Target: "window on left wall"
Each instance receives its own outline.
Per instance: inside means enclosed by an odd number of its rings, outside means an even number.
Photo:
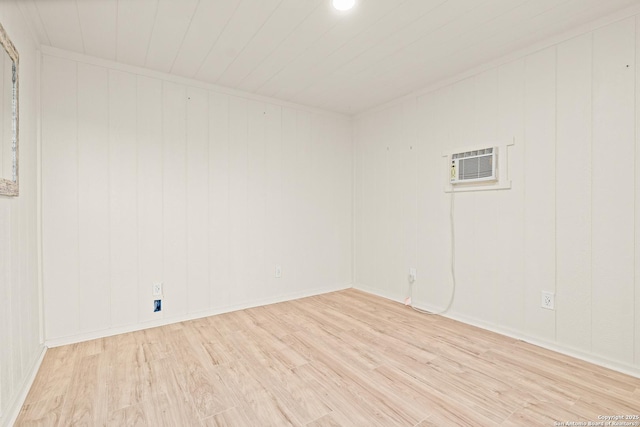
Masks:
[[[18,148],[19,122],[19,83],[19,56],[15,47],[4,29],[0,23],[0,43],[4,49],[0,53],[0,196],[19,196],[19,152]]]

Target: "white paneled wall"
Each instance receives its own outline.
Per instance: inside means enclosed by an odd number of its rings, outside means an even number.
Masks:
[[[634,294],[636,288],[634,271],[635,181],[635,70],[635,35],[636,23],[633,18],[599,30],[593,33],[592,122],[592,237],[592,350],[613,359],[630,362],[634,360],[634,321],[636,314],[640,316],[640,307],[635,307]]]
[[[275,101],[231,95],[132,69],[107,65],[91,65],[88,61],[47,53],[42,64],[43,240],[45,326],[47,342],[57,344],[197,316],[347,287],[351,285],[352,193],[352,149],[349,119],[281,104]],[[164,283],[163,312],[153,313],[152,283]],[[282,279],[273,277],[276,264],[282,267]]]
[[[42,190],[43,218],[43,252],[43,265],[45,304],[44,303],[45,336],[50,335],[50,331],[79,330],[80,298],[79,282],[81,275],[79,271],[79,242],[78,233],[80,224],[79,217],[83,212],[79,209],[78,184],[78,114],[76,90],[77,68],[75,63],[56,58],[47,57],[43,59],[41,80]],[[62,285],[54,288],[48,285],[52,278]],[[100,219],[96,218],[95,227],[101,228]],[[110,263],[108,257],[96,261]],[[49,255],[48,251],[55,253],[55,259]],[[89,310],[97,317],[96,310]],[[83,222],[92,221],[90,216]],[[64,313],[56,317],[57,312]],[[68,126],[69,122],[77,125]],[[107,293],[103,298],[110,298]],[[95,194],[101,194],[98,189]]]
[[[78,117],[77,139],[82,140],[89,140],[93,143],[80,145],[77,150],[78,210],[78,229],[83,229],[88,231],[78,236],[78,265],[86,266],[78,273],[78,282],[84,285],[78,287],[74,300],[94,301],[93,303],[80,305],[78,315],[87,320],[80,326],[83,331],[89,331],[106,327],[108,323],[109,297],[109,206],[107,194],[110,189],[108,163],[103,160],[109,157],[108,122],[103,118],[108,116],[107,89],[108,73],[104,69],[94,66],[82,64],[77,67],[78,85],[77,109]],[[104,194],[106,197],[96,197],[96,194]]]
[[[401,301],[411,291],[406,277],[410,267],[417,267],[418,279],[412,292],[415,305],[436,310],[446,306],[452,287],[449,271],[450,231],[450,200],[454,196],[455,252],[457,286],[451,316],[640,374],[640,280],[636,278],[640,267],[639,222],[640,217],[637,128],[638,74],[636,66],[638,22],[631,17],[431,92],[410,97],[379,110],[358,116],[355,121],[356,166],[355,175],[355,286]],[[501,144],[514,143],[508,150],[508,168],[512,189],[445,194],[446,164],[442,154],[448,150],[492,142]],[[541,308],[541,291],[555,292],[555,311]]]
[[[0,2],[0,21],[19,52],[20,58],[19,74],[20,92],[20,144],[19,149],[20,195],[16,197],[0,197],[0,426],[10,425],[20,408],[43,352],[40,336],[40,318],[38,276],[37,211],[37,154],[36,133],[37,96],[36,47],[19,10],[13,2]]]
[[[558,341],[577,348],[591,348],[592,338],[591,328],[592,322],[591,292],[592,274],[592,182],[590,178],[592,171],[592,126],[591,112],[592,100],[592,34],[587,34],[557,46],[557,107],[556,162],[560,167],[556,167],[556,249],[557,253],[556,278],[558,284],[556,294],[559,301],[573,301],[563,305],[556,315]],[[581,173],[576,173],[575,165],[580,165]],[[574,168],[561,166],[573,164]]]
[[[640,163],[636,159],[635,166],[634,197],[635,203],[634,209],[635,217],[634,227],[635,235],[635,245],[634,250],[635,254],[634,263],[635,291],[634,293],[635,297],[635,336],[634,340],[635,346],[635,361],[636,365],[640,365],[640,316],[637,311],[640,306]],[[640,154],[640,108],[637,108],[636,102],[635,121],[636,133],[635,152]],[[640,31],[637,31],[640,24],[640,16],[636,20],[636,58],[640,58]],[[640,68],[636,66],[636,82],[640,82]],[[636,97],[640,96],[640,87],[636,87]]]
[[[507,190],[497,195],[497,232],[496,237],[497,247],[495,256],[499,257],[504,261],[497,266],[498,272],[492,297],[496,303],[495,322],[511,330],[523,331],[525,322],[523,303],[525,297],[524,276],[525,229],[523,224],[525,192],[523,188],[525,177],[525,146],[521,143],[517,143],[509,149],[508,172],[513,184],[512,190]],[[525,110],[524,95],[524,80],[525,60],[518,60],[498,68],[498,90],[497,140],[502,141],[524,141],[523,119]],[[503,304],[502,301],[513,301],[513,304]]]
[[[557,287],[555,275],[556,267],[555,235],[556,195],[556,179],[555,139],[556,133],[556,48],[549,48],[525,58],[524,95],[524,152],[523,187],[525,192],[524,203],[524,303],[525,325],[536,325],[530,332],[533,336],[549,340],[555,339],[555,312],[540,308],[541,291],[555,292]],[[571,162],[560,166],[571,168]],[[464,235],[461,243],[464,247]]]
[[[162,81],[147,77],[139,76],[137,80],[136,95],[136,111],[137,175],[136,179],[138,196],[137,207],[137,222],[138,226],[137,245],[139,255],[138,262],[138,282],[143,283],[152,283],[158,280],[158,273],[163,271],[163,188],[161,184],[163,180],[162,109]],[[137,303],[137,312],[141,322],[153,319],[154,313],[148,309],[149,303],[148,298],[142,298]],[[144,296],[148,295],[146,287],[141,286]],[[104,327],[109,327],[108,318]],[[104,247],[108,248],[105,240]]]

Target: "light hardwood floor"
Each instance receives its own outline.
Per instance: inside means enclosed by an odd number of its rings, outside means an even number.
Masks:
[[[16,425],[67,426],[71,425],[102,426],[273,426],[287,425],[317,427],[342,426],[553,426],[555,421],[598,421],[598,415],[640,414],[640,380],[506,337],[441,317],[420,314],[406,307],[353,289],[191,321],[48,350]]]

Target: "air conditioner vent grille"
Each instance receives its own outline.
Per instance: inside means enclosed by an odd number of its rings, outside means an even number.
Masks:
[[[480,156],[487,154],[492,154],[493,152],[493,148],[486,148],[486,149],[470,151],[462,153],[457,153],[452,155],[453,160],[454,159],[471,157]]]
[[[488,181],[497,179],[495,162],[497,149],[491,147],[483,149],[453,154],[451,157],[451,183],[457,183]]]

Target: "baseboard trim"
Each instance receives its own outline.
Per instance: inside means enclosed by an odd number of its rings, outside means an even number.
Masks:
[[[400,295],[393,295],[392,293],[367,286],[360,283],[354,283],[353,288],[364,292],[390,300],[395,302],[404,303],[404,297]]]
[[[19,415],[23,405],[36,377],[47,350],[47,346],[43,346],[38,356],[31,365],[28,377],[25,380],[18,394],[14,398],[14,399],[10,404],[4,417],[0,418],[0,424],[4,427],[8,427],[14,425]]]
[[[239,304],[181,315],[173,317],[142,322],[130,325],[121,326],[69,336],[47,340],[45,341],[46,347],[51,348],[93,340],[126,333],[178,323],[240,310],[284,302],[337,291],[348,289],[353,286],[349,283],[310,289],[291,293],[272,298],[265,298]]]
[[[508,328],[458,313],[453,312],[441,314],[441,316],[512,338],[587,362],[638,378],[640,378],[640,367],[606,358],[601,356],[568,346],[545,340]],[[370,288],[364,285],[356,283],[353,287],[364,292],[384,298],[402,304],[404,303],[402,296],[393,295],[390,293]],[[415,308],[432,312],[439,312],[443,308],[421,303],[413,303]]]
[[[487,330],[516,339],[562,354],[616,371],[625,374],[638,378],[640,378],[640,368],[630,364],[613,360],[572,347],[521,333],[517,331],[502,327],[495,324],[456,313],[444,314],[445,317]],[[416,308],[423,308],[420,305]]]

